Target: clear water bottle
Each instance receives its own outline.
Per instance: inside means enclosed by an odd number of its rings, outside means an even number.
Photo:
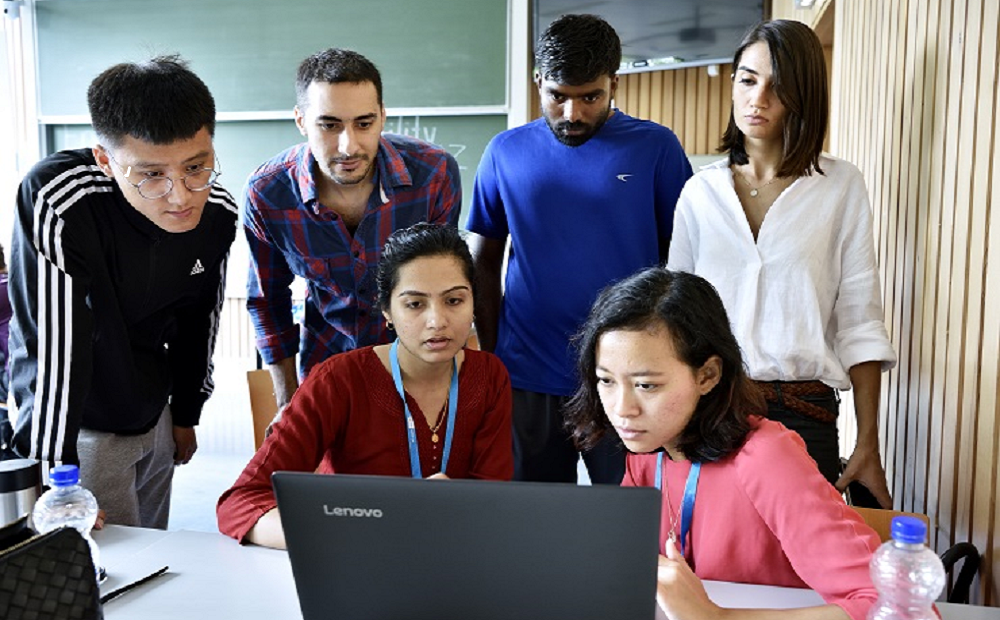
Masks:
[[[98,579],[101,574],[99,548],[90,534],[98,514],[98,504],[93,494],[79,484],[79,468],[75,465],[62,465],[50,470],[50,480],[51,488],[42,495],[35,504],[32,514],[32,521],[36,530],[43,534],[64,526],[72,527],[79,531],[90,547],[93,561]]]
[[[901,516],[893,518],[891,525],[892,539],[880,546],[873,556],[870,566],[872,580],[879,593],[878,600],[868,613],[867,620],[938,620],[932,605],[944,588],[946,576],[941,560],[925,543],[927,531],[924,521],[914,517]]]

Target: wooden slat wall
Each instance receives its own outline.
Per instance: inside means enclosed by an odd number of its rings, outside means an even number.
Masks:
[[[719,65],[718,75],[714,78],[708,74],[707,67],[689,68],[620,75],[616,104],[618,108],[630,115],[662,124],[672,129],[689,155],[703,155],[715,153],[722,135],[728,123],[731,107],[731,91],[730,84],[731,64]]]
[[[989,257],[990,248],[1000,248],[1000,217],[992,219],[992,206],[1000,203],[1000,155],[997,151],[998,68],[1000,29],[1000,4],[994,0],[837,0],[835,10],[831,152],[857,164],[867,180],[875,217],[876,244],[882,275],[887,327],[899,354],[899,367],[884,376],[881,424],[884,457],[897,509],[926,513],[933,523],[932,542],[939,551],[958,541],[971,541],[985,554],[976,602],[1000,605],[1000,542],[996,538],[1000,517],[995,509],[1000,485],[1000,430],[997,423],[1000,377],[1000,265]],[[791,0],[774,0],[773,16],[799,19],[816,26],[816,14],[794,10]]]

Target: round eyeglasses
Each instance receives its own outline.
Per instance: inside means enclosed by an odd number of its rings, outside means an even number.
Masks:
[[[174,182],[172,178],[164,175],[158,176],[148,176],[138,183],[134,183],[128,179],[131,172],[131,165],[124,171],[122,165],[117,161],[110,151],[105,151],[118,168],[123,171],[125,182],[134,187],[143,198],[153,200],[161,198],[167,195],[173,190]],[[210,168],[201,167],[193,170],[180,178],[188,190],[194,192],[206,191],[216,183],[221,171]],[[218,160],[216,156],[215,161],[218,168]]]

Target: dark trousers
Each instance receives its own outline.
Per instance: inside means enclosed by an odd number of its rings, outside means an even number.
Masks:
[[[781,404],[769,401],[767,417],[783,424],[788,428],[798,433],[805,441],[808,452],[816,462],[821,472],[831,484],[835,483],[842,472],[842,461],[839,455],[839,435],[836,422],[823,422],[788,409]],[[848,503],[854,506],[873,508],[882,508],[874,496],[865,486],[857,482],[853,482],[848,485],[846,496]],[[820,406],[836,414],[839,410],[840,399],[835,392],[830,397],[802,397],[806,401]]]
[[[515,470],[513,479],[523,481],[560,482],[577,482],[577,465],[581,454],[575,447],[569,434],[564,427],[562,408],[567,398],[558,396],[513,389],[513,443]],[[620,484],[624,474],[626,451],[614,433],[609,433],[594,449],[582,452],[582,456],[592,482],[596,484]]]
[[[839,450],[839,435],[836,421],[824,422],[789,409],[779,400],[778,402],[768,401],[767,417],[781,423],[789,429],[799,434],[805,442],[808,453],[816,462],[820,471],[832,485],[836,482],[841,472],[841,464]],[[839,412],[839,399],[834,391],[828,396],[810,396],[802,397],[803,400],[826,409],[835,415]]]

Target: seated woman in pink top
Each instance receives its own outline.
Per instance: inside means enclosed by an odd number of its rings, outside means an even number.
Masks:
[[[284,549],[284,537],[269,476],[279,470],[442,478],[511,479],[513,472],[511,429],[511,387],[506,369],[493,354],[463,348],[472,328],[474,300],[472,258],[457,229],[420,223],[390,235],[379,264],[379,302],[390,328],[399,336],[394,344],[368,347],[333,356],[313,369],[235,484],[222,495],[216,508],[220,531],[239,540]]]
[[[759,395],[750,384],[722,302],[711,284],[694,275],[652,267],[606,289],[598,298],[578,339],[581,386],[568,404],[567,422],[581,447],[591,446],[606,433],[615,431],[629,451],[623,485],[656,486],[662,493],[661,551],[657,595],[658,604],[670,620],[713,618],[863,619],[877,596],[869,575],[869,561],[880,540],[817,469],[800,437],[780,424],[757,415],[765,409]],[[791,610],[721,610],[706,597],[701,579],[812,588],[826,600],[826,606]]]

